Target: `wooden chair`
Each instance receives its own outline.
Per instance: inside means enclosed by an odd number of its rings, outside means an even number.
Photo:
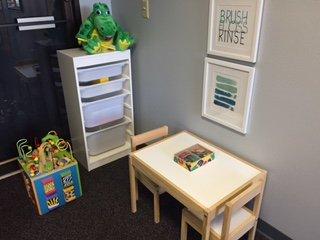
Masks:
[[[236,240],[242,237],[245,233],[249,231],[249,239],[254,240],[255,233],[256,229],[256,225],[260,210],[262,197],[262,191],[263,187],[261,182],[257,182],[252,185],[233,199],[226,203],[225,209],[223,213],[219,214],[211,223],[210,236],[210,240]],[[182,212],[181,229],[181,240],[187,240],[187,230],[188,224],[200,233],[201,233],[202,229],[202,221],[199,216],[195,215],[187,209],[185,207]],[[244,206],[254,198],[253,206],[253,210],[248,209]]]
[[[146,132],[145,133],[134,136],[131,137],[131,145],[132,151],[136,151],[138,146],[144,145],[148,143],[159,139],[168,136],[168,128],[167,126],[163,126],[163,127]],[[154,219],[155,223],[159,223],[160,221],[160,212],[159,195],[164,192],[158,185],[153,182],[147,177],[141,173],[137,171],[136,177],[141,183],[153,193],[154,201]],[[138,186],[136,181],[136,187],[138,192]],[[137,195],[137,201],[138,199],[138,194]]]

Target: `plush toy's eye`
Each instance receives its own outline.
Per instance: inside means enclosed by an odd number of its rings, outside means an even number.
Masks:
[[[109,15],[110,15],[110,11],[106,11],[106,14]]]
[[[97,9],[96,14],[101,15],[102,12],[99,10],[98,11]]]

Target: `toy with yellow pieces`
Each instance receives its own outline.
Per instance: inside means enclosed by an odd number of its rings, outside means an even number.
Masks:
[[[22,139],[17,142],[17,148],[19,156],[19,160],[25,171],[32,177],[36,176],[43,173],[47,173],[59,168],[63,167],[71,162],[75,161],[70,144],[66,141],[58,137],[57,133],[54,131],[50,131],[44,138],[42,138],[41,145],[34,149],[28,144],[26,139]]]

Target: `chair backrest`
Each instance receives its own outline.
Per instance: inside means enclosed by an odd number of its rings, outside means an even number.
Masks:
[[[260,204],[262,197],[262,188],[263,190],[262,182],[258,181],[258,182],[253,184],[233,199],[226,203],[226,207],[224,213],[223,227],[222,228],[221,239],[225,240],[229,239],[233,239],[232,235],[233,236],[237,235],[236,230],[240,235],[241,229],[235,229],[234,232],[230,232],[230,226],[232,215],[241,208],[245,206],[249,202],[254,198],[252,213],[252,219],[241,225],[242,229],[246,229],[246,233],[251,227],[245,225],[252,225],[257,219],[259,215],[260,208]]]
[[[156,129],[131,137],[131,147],[132,151],[135,151],[139,145],[145,144],[149,142],[153,141],[160,138],[168,136],[168,128],[167,126],[163,126],[161,127]]]

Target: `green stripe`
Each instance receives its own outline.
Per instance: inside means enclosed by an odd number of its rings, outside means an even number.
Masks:
[[[237,82],[231,79],[230,79],[217,75],[216,80],[217,78],[217,82],[231,85],[236,86],[237,84]]]
[[[215,94],[221,95],[224,96],[231,98],[236,99],[237,95],[236,94],[232,94],[228,92],[223,91],[217,88],[215,88]]]
[[[215,99],[228,104],[232,106],[235,106],[236,102],[233,100],[222,96],[216,95],[215,94]]]
[[[234,94],[237,93],[237,88],[232,86],[220,83],[216,83],[217,88],[221,89],[222,90],[227,91]]]

